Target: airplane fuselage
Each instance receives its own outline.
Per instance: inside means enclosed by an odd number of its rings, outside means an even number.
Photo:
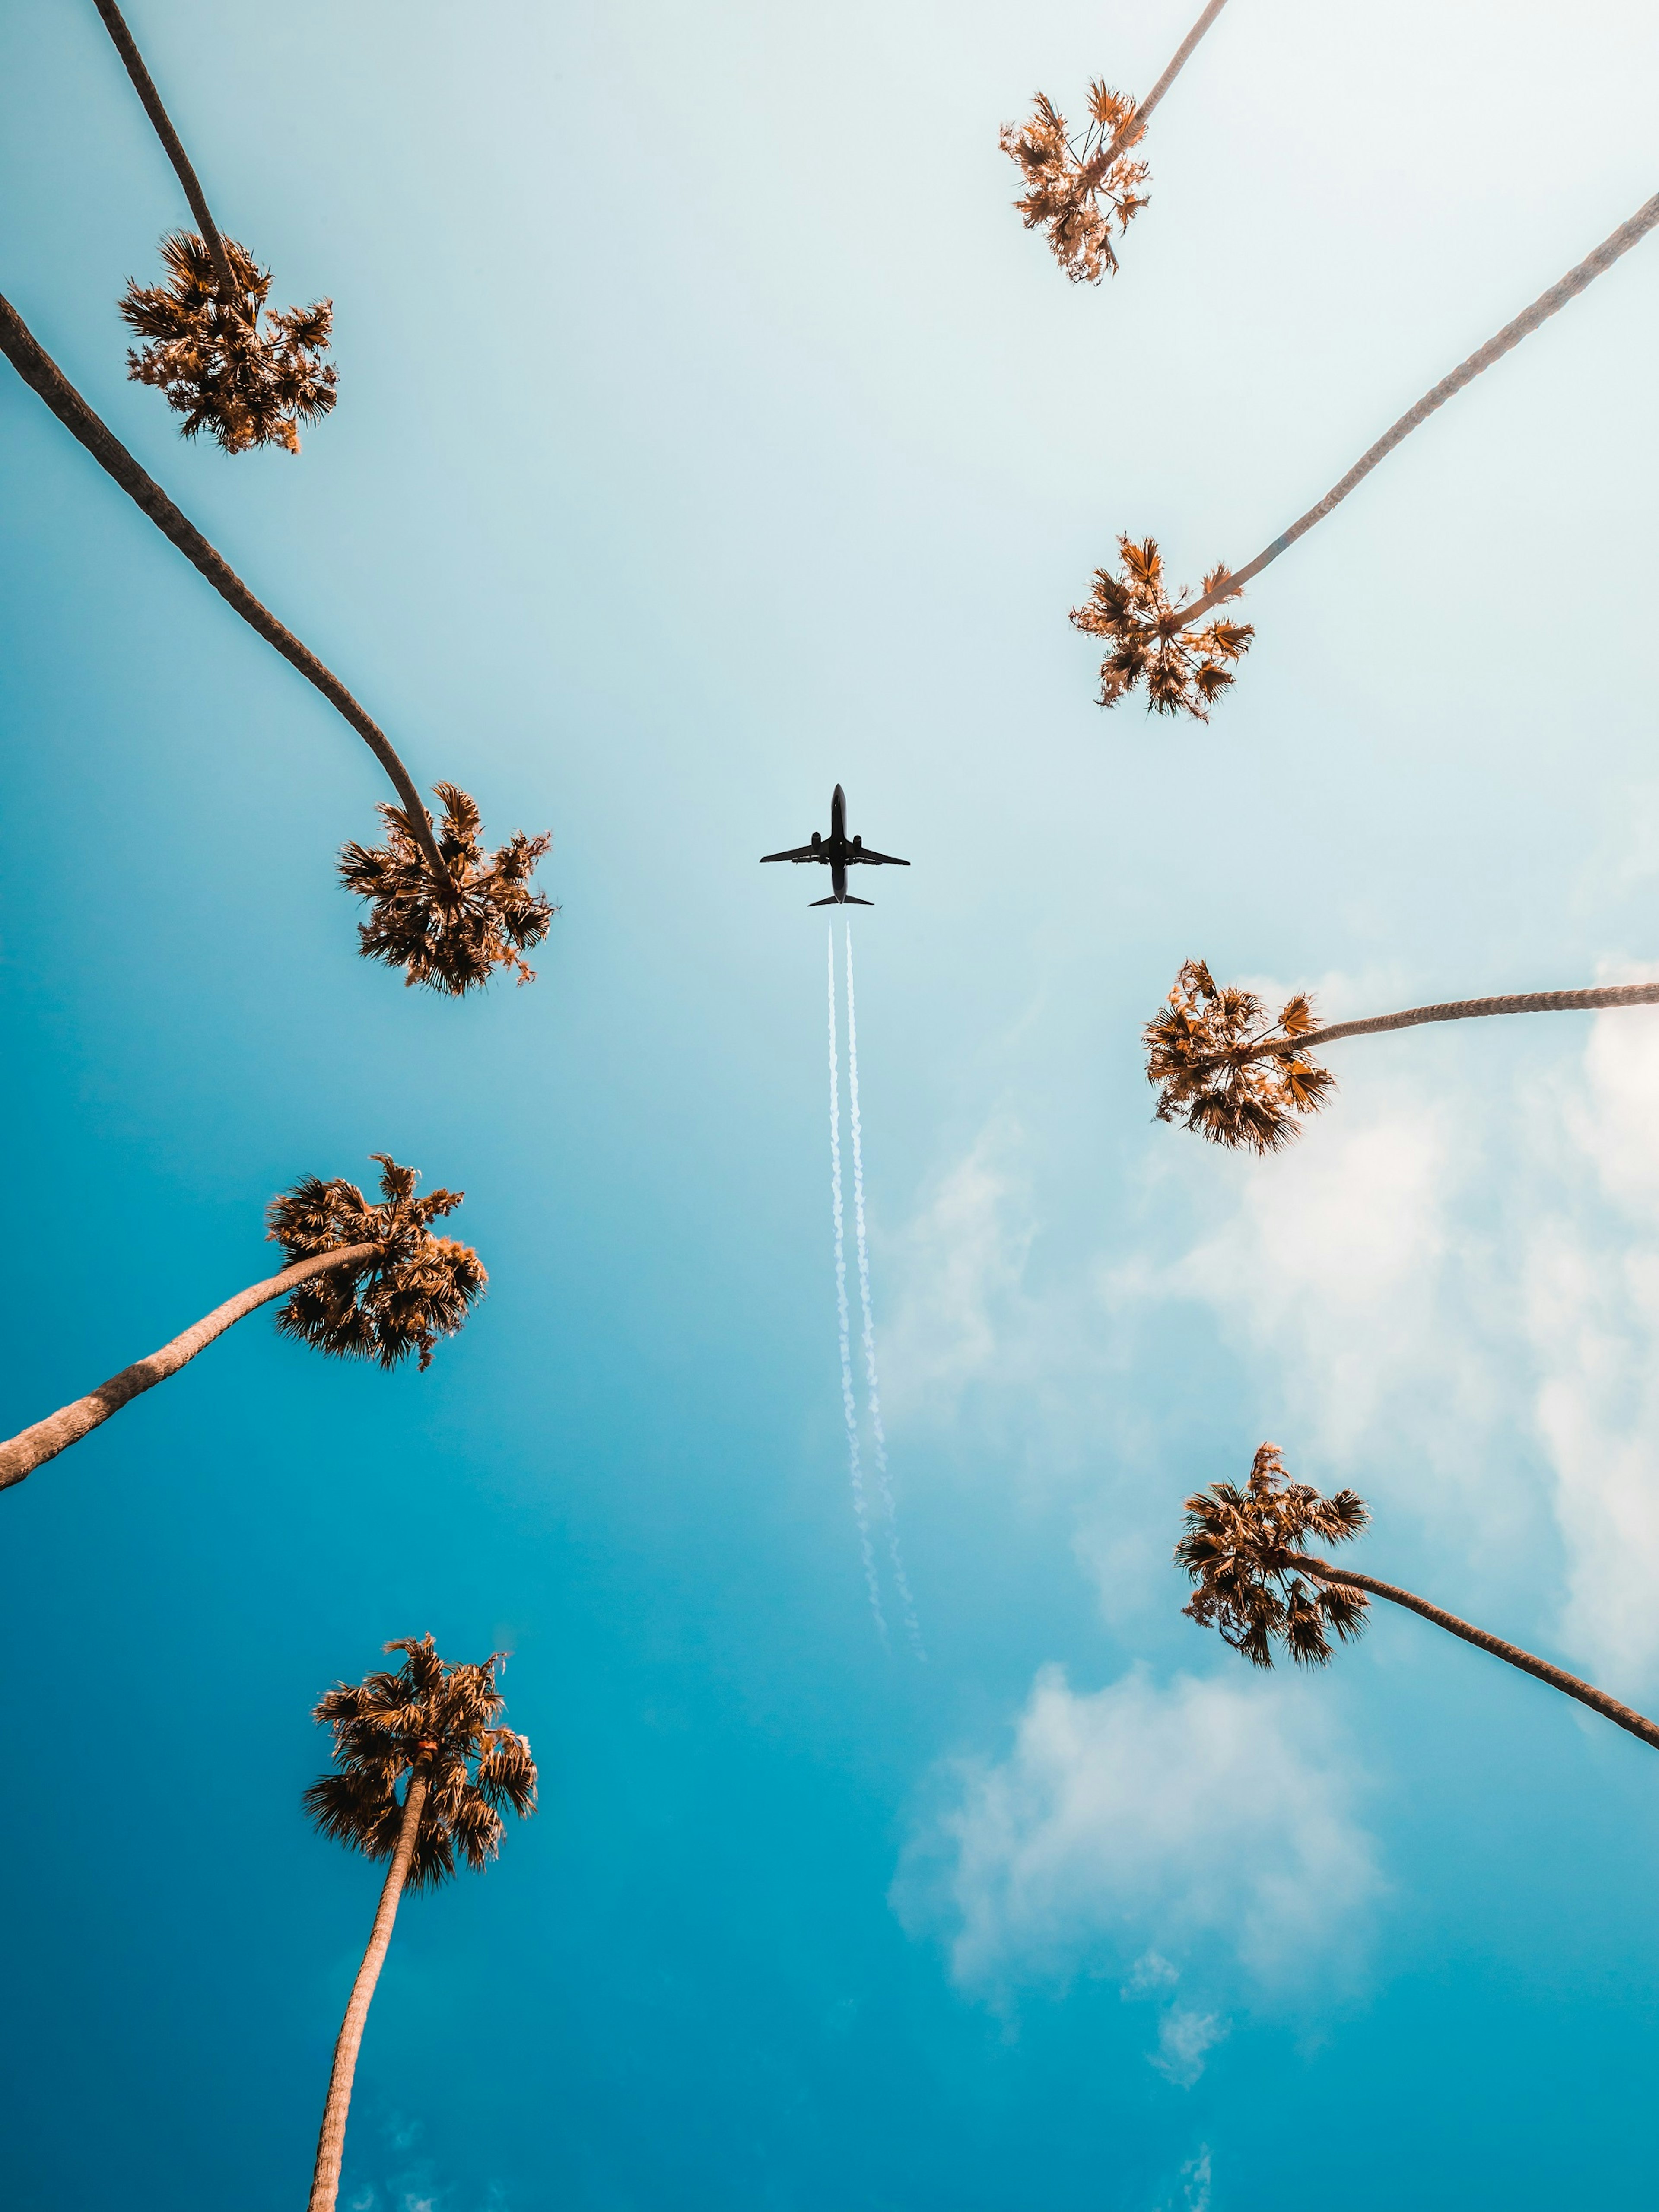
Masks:
[[[763,857],[767,861],[818,862],[830,866],[832,889],[830,898],[811,902],[817,905],[833,903],[872,903],[848,892],[846,871],[853,865],[908,866],[909,862],[865,850],[861,836],[848,839],[846,831],[846,800],[842,787],[837,783],[832,795],[830,833],[828,837],[814,830],[808,846]]]

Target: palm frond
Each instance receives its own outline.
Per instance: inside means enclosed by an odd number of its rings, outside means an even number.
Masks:
[[[431,1235],[430,1224],[458,1208],[464,1194],[441,1188],[422,1197],[417,1193],[418,1172],[380,1153],[382,1201],[372,1204],[354,1184],[307,1176],[271,1202],[267,1212],[268,1237],[281,1243],[289,1263],[365,1243],[376,1247],[372,1257],[313,1278],[295,1287],[276,1312],[278,1331],[334,1356],[372,1359],[391,1369],[414,1352],[422,1370],[429,1364],[438,1340],[458,1334],[488,1283],[487,1273],[475,1250],[451,1238]]]
[[[551,847],[551,836],[518,833],[492,854],[483,848],[480,811],[468,793],[443,781],[433,787],[443,811],[436,840],[447,879],[438,884],[401,808],[384,803],[378,809],[386,824],[386,843],[374,848],[351,842],[342,849],[338,872],[347,889],[370,903],[370,918],[359,927],[362,954],[405,970],[407,985],[422,984],[456,997],[488,983],[497,969],[516,969],[520,985],[534,980],[535,972],[520,956],[545,937],[556,908],[529,884],[537,864]]]
[[[234,304],[222,297],[210,252],[199,235],[179,231],[162,240],[165,282],[148,288],[131,278],[118,307],[125,322],[144,343],[128,351],[129,378],[162,391],[169,406],[184,417],[182,434],[191,438],[208,429],[225,452],[234,454],[270,444],[300,452],[299,424],[321,419],[336,404],[337,371],[323,360],[331,335],[331,301],[274,312],[260,325],[272,279],[234,239],[222,241],[239,292]]]
[[[1182,609],[1191,596],[1184,591],[1171,601],[1164,580],[1163,559],[1154,539],[1134,541],[1126,534],[1119,538],[1121,573],[1105,568],[1096,571],[1088,603],[1071,611],[1070,620],[1078,629],[1106,641],[1109,648],[1102,662],[1099,704],[1109,708],[1144,683],[1150,712],[1186,714],[1207,722],[1209,708],[1234,679],[1231,670],[1248,649],[1255,632],[1250,626],[1214,620],[1196,628],[1183,620]],[[1214,570],[1203,580],[1205,593],[1226,582],[1225,568]]]
[[[1280,1149],[1297,1134],[1297,1118],[1318,1111],[1334,1086],[1334,1078],[1304,1053],[1263,1051],[1263,1046],[1295,1038],[1316,1026],[1311,1001],[1304,994],[1291,1000],[1275,1024],[1267,1020],[1260,998],[1237,986],[1218,986],[1204,962],[1189,960],[1183,963],[1164,1007],[1143,1030],[1148,1079],[1158,1091],[1155,1118],[1181,1123],[1213,1143],[1266,1154]]]
[[[477,1871],[496,1856],[504,1830],[502,1808],[527,1817],[536,1808],[538,1777],[526,1738],[497,1724],[505,1704],[495,1679],[502,1653],[481,1662],[446,1663],[429,1636],[388,1643],[386,1650],[404,1655],[399,1669],[374,1671],[358,1685],[337,1684],[319,1698],[313,1717],[334,1734],[334,1767],[305,1790],[301,1804],[319,1832],[374,1860],[389,1857],[398,1842],[409,1777],[419,1771],[426,1785],[407,1881],[413,1889],[434,1888],[454,1875],[458,1852]]]
[[[1325,1498],[1316,1489],[1289,1480],[1278,1446],[1267,1442],[1258,1448],[1245,1488],[1221,1483],[1188,1497],[1175,1559],[1195,1586],[1185,1613],[1200,1625],[1214,1626],[1225,1641],[1258,1668],[1272,1668],[1275,1644],[1282,1645],[1296,1665],[1324,1665],[1330,1660],[1332,1634],[1340,1641],[1353,1641],[1364,1630],[1368,1600],[1359,1589],[1308,1579],[1296,1564],[1310,1538],[1344,1542],[1361,1534],[1370,1517],[1365,1504],[1352,1489]]]
[[[1089,123],[1079,143],[1074,144],[1064,117],[1042,92],[1035,95],[1031,116],[1024,125],[1004,125],[998,143],[1020,169],[1025,189],[1015,204],[1026,228],[1044,230],[1053,255],[1072,282],[1098,283],[1119,266],[1110,238],[1115,222],[1120,236],[1147,200],[1139,191],[1150,172],[1127,149],[1109,160],[1113,141],[1133,114],[1133,102],[1097,81],[1089,87]]]

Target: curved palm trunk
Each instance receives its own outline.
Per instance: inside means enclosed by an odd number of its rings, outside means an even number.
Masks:
[[[1267,1040],[1246,1050],[1240,1057],[1248,1060],[1270,1056],[1291,1056],[1348,1037],[1387,1032],[1419,1024],[1533,1012],[1591,1010],[1659,1004],[1659,982],[1503,995],[1419,1007],[1375,1018],[1331,1024],[1293,1036]]]
[[[258,600],[235,573],[94,414],[33,336],[14,308],[0,295],[0,349],[72,434],[239,615],[319,690],[365,741],[386,770],[441,895],[451,896],[451,880],[437,848],[426,809],[406,768],[382,731],[331,672]]]
[[[1327,515],[1413,430],[1462,388],[1549,319],[1659,224],[1659,194],[1656,194],[1627,222],[1529,307],[1436,386],[1389,429],[1323,498],[1249,562],[1180,613],[1184,628],[1235,593]]]
[[[1351,1586],[1411,1610],[1452,1634],[1572,1698],[1656,1748],[1659,1748],[1659,1725],[1571,1674],[1401,1588],[1316,1558],[1288,1553],[1287,1562],[1325,1581]]]
[[[1103,152],[1088,164],[1084,174],[1095,183],[1105,176],[1121,153],[1137,142],[1144,133],[1147,121],[1225,3],[1225,0],[1211,0],[1150,93]]]
[[[148,1358],[130,1365],[95,1390],[0,1443],[0,1489],[18,1484],[40,1466],[88,1433],[137,1395],[174,1374],[213,1340],[245,1316],[312,1278],[337,1267],[373,1258],[380,1247],[367,1242],[303,1261],[240,1292]]]
[[[219,281],[222,300],[230,312],[241,313],[240,301],[222,237],[209,210],[202,187],[118,8],[110,0],[93,0],[179,180],[200,232],[209,248]]]
[[[335,2212],[348,2116],[356,2062],[369,2007],[389,1944],[401,1895],[408,1874],[428,1786],[425,1774],[414,1770],[408,1783],[398,1840],[380,1896],[368,1944],[356,1977],[337,2040],[307,2212]]]

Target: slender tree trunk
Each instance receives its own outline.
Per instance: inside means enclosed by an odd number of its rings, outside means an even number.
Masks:
[[[437,848],[426,809],[406,768],[386,736],[336,676],[264,606],[202,535],[94,414],[32,335],[13,307],[0,295],[0,349],[70,433],[240,616],[318,690],[365,741],[386,770],[441,895],[451,896],[451,881]]]
[[[390,1942],[400,1898],[410,1868],[428,1785],[425,1774],[416,1769],[409,1778],[397,1844],[381,1893],[368,1944],[355,1981],[335,2049],[307,2212],[335,2212],[348,2117],[356,2062],[369,2007]]]
[[[1086,166],[1090,182],[1097,183],[1106,176],[1118,156],[1143,136],[1147,121],[1225,3],[1225,0],[1211,0],[1153,88],[1107,148]]]
[[[118,8],[111,0],[94,1],[184,190],[195,220],[211,255],[218,278],[222,300],[228,311],[243,316],[242,304],[221,234],[212,218],[202,187]]]
[[[1627,222],[1529,307],[1436,386],[1389,429],[1323,498],[1256,556],[1182,612],[1183,623],[1188,625],[1246,584],[1328,514],[1391,452],[1444,403],[1567,304],[1659,223],[1659,194],[1656,194]]]
[[[1287,1562],[1330,1583],[1351,1586],[1411,1610],[1452,1634],[1528,1674],[1593,1710],[1652,1747],[1659,1749],[1659,1725],[1586,1682],[1515,1645],[1472,1625],[1407,1590],[1344,1567],[1307,1555],[1287,1553]]]
[[[1286,1057],[1346,1038],[1395,1030],[1416,1025],[1468,1018],[1547,1011],[1594,1010],[1659,1004],[1659,982],[1504,995],[1419,1007],[1379,1017],[1332,1024],[1291,1037],[1266,1040],[1239,1055],[1245,1060],[1272,1056]]]
[[[380,1247],[366,1242],[303,1261],[240,1292],[151,1355],[126,1368],[94,1391],[0,1443],[0,1490],[21,1482],[38,1467],[77,1441],[139,1395],[174,1374],[219,1335],[246,1315],[317,1275],[374,1257]]]

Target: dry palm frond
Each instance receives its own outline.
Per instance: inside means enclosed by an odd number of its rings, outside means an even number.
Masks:
[[[1064,118],[1043,94],[1036,94],[1032,115],[1024,125],[1003,125],[999,143],[1022,169],[1027,190],[1016,204],[1027,229],[1044,228],[1053,255],[1073,282],[1097,283],[1119,267],[1110,239],[1115,219],[1120,236],[1147,200],[1139,191],[1149,169],[1126,149],[1113,155],[1114,143],[1134,116],[1134,101],[1095,81],[1090,88],[1091,121],[1079,144],[1074,146]]]
[[[551,836],[518,833],[494,854],[486,854],[479,836],[482,817],[471,797],[450,783],[433,787],[444,811],[438,845],[447,881],[440,885],[412,835],[406,811],[386,803],[379,806],[388,832],[385,847],[367,848],[354,841],[342,848],[340,876],[349,891],[373,902],[370,920],[359,927],[362,954],[405,969],[408,985],[421,983],[455,996],[488,983],[495,968],[516,968],[520,985],[536,975],[520,955],[545,937],[555,908],[529,884],[538,861],[551,847]]]
[[[170,406],[185,417],[182,434],[191,438],[207,428],[227,453],[239,453],[265,444],[300,452],[299,423],[319,419],[336,404],[336,370],[323,360],[331,332],[331,301],[271,312],[261,320],[272,279],[233,239],[222,242],[239,292],[234,303],[225,301],[210,249],[196,234],[179,232],[165,238],[161,250],[168,271],[164,284],[145,288],[131,279],[119,307],[123,319],[146,343],[128,352],[129,377],[162,390]]]
[[[418,1770],[428,1784],[407,1880],[416,1889],[435,1887],[455,1873],[458,1853],[476,1871],[496,1856],[504,1828],[503,1810],[527,1817],[536,1808],[538,1775],[526,1738],[496,1724],[506,1704],[495,1681],[500,1652],[478,1664],[444,1662],[429,1637],[389,1642],[384,1649],[405,1654],[401,1668],[373,1673],[360,1685],[338,1684],[318,1702],[313,1718],[333,1730],[335,1768],[306,1790],[302,1802],[319,1830],[374,1860],[390,1857],[397,1844],[404,1811],[396,1790],[399,1779]]]
[[[1194,628],[1186,610],[1187,592],[1172,604],[1165,588],[1162,556],[1154,538],[1138,542],[1123,534],[1119,539],[1122,572],[1097,569],[1089,603],[1071,611],[1071,621],[1079,630],[1110,641],[1101,666],[1100,705],[1109,708],[1144,681],[1150,710],[1170,714],[1181,710],[1207,722],[1210,705],[1235,680],[1230,668],[1247,652],[1255,634],[1252,626],[1215,621]],[[1229,571],[1219,566],[1203,579],[1203,592],[1222,599],[1237,595],[1226,589]]]
[[[368,1202],[357,1187],[342,1179],[303,1178],[268,1207],[268,1237],[281,1243],[290,1263],[367,1242],[377,1248],[373,1258],[316,1276],[295,1288],[277,1312],[278,1329],[325,1352],[341,1357],[373,1358],[390,1369],[416,1351],[422,1370],[429,1365],[437,1339],[457,1334],[489,1281],[476,1251],[453,1240],[431,1235],[429,1223],[455,1211],[465,1194],[441,1188],[417,1197],[417,1172],[375,1153],[382,1165],[380,1203]]]
[[[1305,1034],[1316,1025],[1310,999],[1298,994],[1282,1010],[1275,1024],[1266,1020],[1261,999],[1238,986],[1218,986],[1203,961],[1184,962],[1164,1010],[1144,1029],[1148,1080],[1159,1088],[1156,1119],[1183,1123],[1218,1146],[1249,1148],[1261,1155],[1279,1149],[1298,1133],[1294,1117],[1319,1110],[1335,1079],[1304,1052],[1263,1049]]]
[[[1368,1600],[1358,1589],[1304,1580],[1296,1561],[1310,1538],[1336,1543],[1355,1538],[1368,1524],[1368,1509],[1356,1492],[1347,1488],[1328,1498],[1310,1486],[1288,1481],[1278,1447],[1266,1442],[1257,1449],[1245,1489],[1224,1482],[1186,1500],[1184,1531],[1174,1555],[1197,1588],[1184,1613],[1200,1624],[1216,1626],[1224,1640],[1261,1668],[1272,1668],[1273,1644],[1281,1644],[1299,1665],[1325,1664],[1332,1655],[1330,1634],[1351,1641],[1361,1633]]]

